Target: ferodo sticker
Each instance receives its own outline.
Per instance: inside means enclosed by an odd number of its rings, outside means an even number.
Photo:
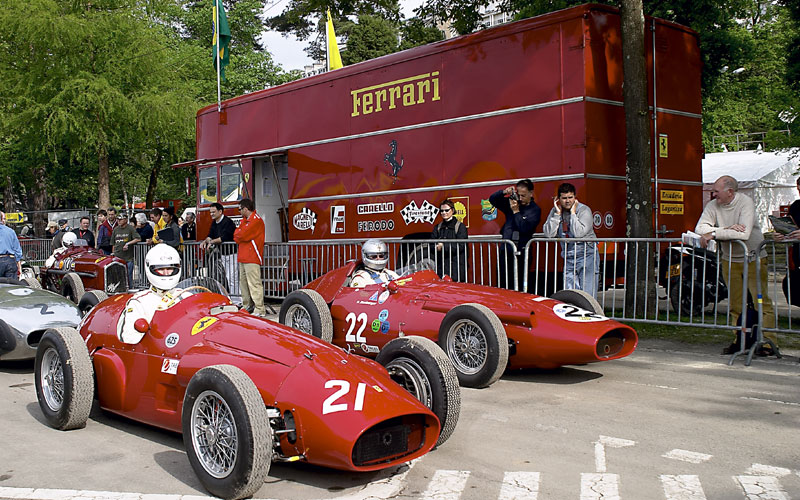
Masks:
[[[179,365],[179,360],[175,359],[163,359],[161,371],[162,373],[173,374],[177,374],[177,370]]]
[[[554,313],[560,318],[572,322],[595,322],[608,320],[608,318],[590,311],[578,307],[570,304],[561,303],[554,306],[553,309]]]
[[[172,348],[176,346],[178,344],[179,340],[179,334],[177,333],[171,333],[166,337],[165,342],[165,346],[168,348]]]
[[[216,318],[209,316],[205,316],[199,320],[195,323],[191,330],[191,336],[195,335],[201,332],[219,320]]]

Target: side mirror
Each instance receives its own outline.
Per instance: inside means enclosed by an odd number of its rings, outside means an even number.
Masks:
[[[393,294],[398,292],[397,291],[399,290],[399,286],[396,282],[392,281],[388,282],[387,287],[388,291]]]
[[[148,331],[150,326],[148,322],[148,321],[143,318],[140,318],[135,321],[134,325],[134,329],[140,333],[144,333]]]

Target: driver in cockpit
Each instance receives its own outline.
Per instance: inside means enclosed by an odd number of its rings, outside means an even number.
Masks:
[[[180,257],[176,249],[162,242],[149,250],[145,258],[145,274],[150,284],[150,288],[136,293],[129,299],[117,325],[118,336],[121,341],[130,344],[136,344],[143,338],[144,332],[137,331],[134,326],[135,321],[141,318],[150,323],[156,311],[169,309],[183,298],[191,294],[180,288],[175,288],[181,277],[181,262]]]
[[[378,239],[369,239],[362,244],[362,260],[364,268],[357,271],[352,275],[350,286],[356,288],[360,288],[368,285],[385,283],[400,278],[398,274],[391,270],[386,268],[388,261],[388,249],[386,243]]]

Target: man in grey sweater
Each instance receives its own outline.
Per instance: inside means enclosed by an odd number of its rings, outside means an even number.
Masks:
[[[742,314],[743,288],[743,277],[745,262],[747,266],[747,288],[753,298],[757,298],[757,281],[756,260],[766,256],[766,252],[763,248],[759,251],[763,236],[756,214],[753,200],[747,196],[738,192],[738,183],[732,176],[722,176],[713,183],[712,193],[714,198],[706,205],[694,231],[702,236],[701,246],[706,247],[711,240],[717,240],[722,259],[730,264],[723,262],[721,266],[724,278],[729,288],[729,309],[733,319]],[[765,327],[776,327],[774,304],[767,294],[767,271],[765,262],[761,267],[760,279],[763,302],[763,319]],[[777,334],[761,330],[763,335],[777,345]],[[739,351],[739,345],[732,345],[723,351],[724,355]],[[762,355],[773,355],[772,348],[762,347],[757,354]],[[732,243],[737,240],[745,242],[746,250],[738,243]]]
[[[562,183],[558,189],[554,204],[543,226],[543,231],[546,237],[572,238],[583,239],[596,238],[593,228],[593,218],[591,209],[586,205],[579,202],[575,196],[575,186],[569,183]],[[597,276],[599,260],[595,242],[561,242],[562,256],[565,260],[564,267],[564,289],[580,289],[596,297],[597,293]]]

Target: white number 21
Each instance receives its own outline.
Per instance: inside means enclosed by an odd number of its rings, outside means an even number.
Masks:
[[[368,318],[367,314],[363,312],[359,314],[357,318],[355,312],[350,312],[345,319],[349,325],[346,335],[346,342],[358,342],[365,343],[367,339],[361,335],[367,326]],[[353,332],[357,322],[361,324],[354,336]]]
[[[338,387],[336,391],[323,401],[322,412],[323,415],[347,410],[348,406],[347,402],[336,403],[339,400],[350,392],[350,382],[342,380],[330,380],[325,383],[324,387],[327,389]],[[353,411],[362,411],[364,402],[366,385],[365,383],[359,383],[357,386],[354,406]]]

